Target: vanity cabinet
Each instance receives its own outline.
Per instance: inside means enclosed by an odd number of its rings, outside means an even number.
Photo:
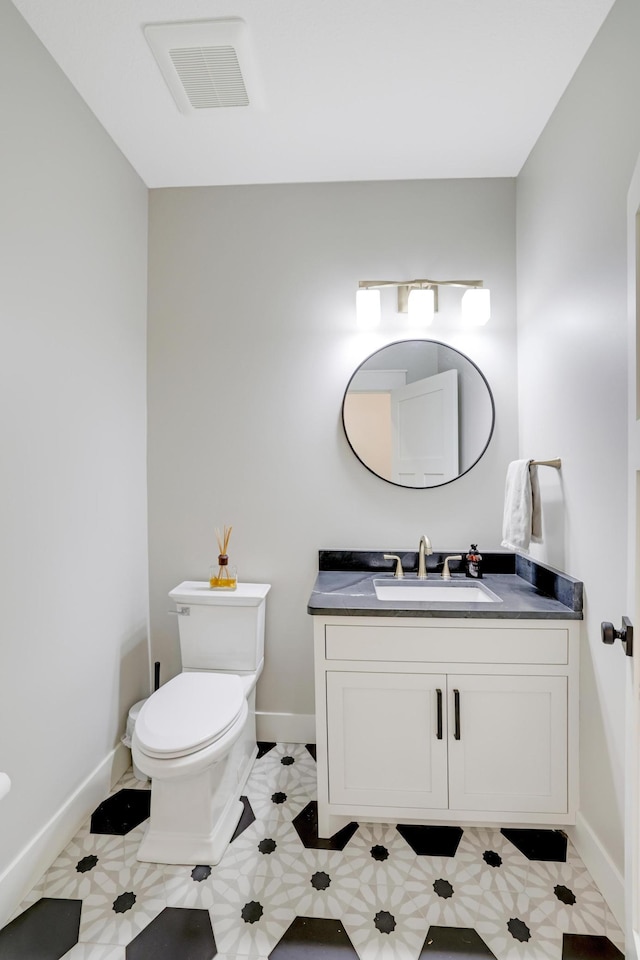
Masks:
[[[564,824],[574,822],[577,802],[577,697],[579,624],[571,621],[465,619],[314,617],[315,646],[319,835],[328,837],[350,820],[415,823],[461,823]]]

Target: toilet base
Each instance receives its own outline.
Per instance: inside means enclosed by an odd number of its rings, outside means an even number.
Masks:
[[[234,797],[220,818],[213,832],[207,836],[189,834],[184,831],[173,833],[167,831],[157,832],[149,828],[142,841],[137,853],[137,859],[144,862],[172,864],[215,865],[221,860],[240,819],[244,809],[242,802]]]
[[[251,771],[258,752],[256,741],[254,691],[249,698],[250,711],[231,749],[223,757],[191,775],[162,777],[163,761],[148,766],[152,781],[150,821],[137,853],[137,859],[144,862],[197,865],[215,865],[220,861],[233,835],[244,808],[239,798]]]

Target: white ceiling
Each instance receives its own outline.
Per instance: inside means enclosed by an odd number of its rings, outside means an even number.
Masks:
[[[148,187],[290,182],[516,176],[615,0],[12,0]],[[258,75],[259,105],[201,111],[188,116],[179,112],[143,35],[144,24],[241,16],[253,49]]]

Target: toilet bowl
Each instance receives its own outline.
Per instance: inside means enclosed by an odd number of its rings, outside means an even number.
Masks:
[[[179,605],[179,617],[190,618],[187,630],[180,622],[180,639],[184,671],[158,689],[143,705],[137,719],[132,740],[133,763],[152,780],[150,821],[137,854],[139,860],[158,863],[215,864],[221,859],[244,809],[239,797],[257,754],[255,719],[255,688],[263,666],[264,604],[269,585],[238,585],[245,588],[230,601],[230,595],[214,595],[199,582],[186,582],[169,594]],[[229,666],[229,648],[233,648],[236,667],[256,667],[237,672],[212,668],[216,661]],[[193,605],[200,607],[199,616],[191,619]]]

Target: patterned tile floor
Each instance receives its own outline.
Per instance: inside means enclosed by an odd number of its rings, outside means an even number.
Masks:
[[[149,811],[149,787],[128,774],[57,859],[0,934],[0,957],[4,960],[226,960],[444,960],[578,960],[623,958],[623,935],[576,852],[561,831],[353,824],[328,841],[317,838],[316,779],[313,745],[263,744],[245,790],[244,814],[230,846],[218,866],[202,864],[171,866],[139,863],[135,857]]]

